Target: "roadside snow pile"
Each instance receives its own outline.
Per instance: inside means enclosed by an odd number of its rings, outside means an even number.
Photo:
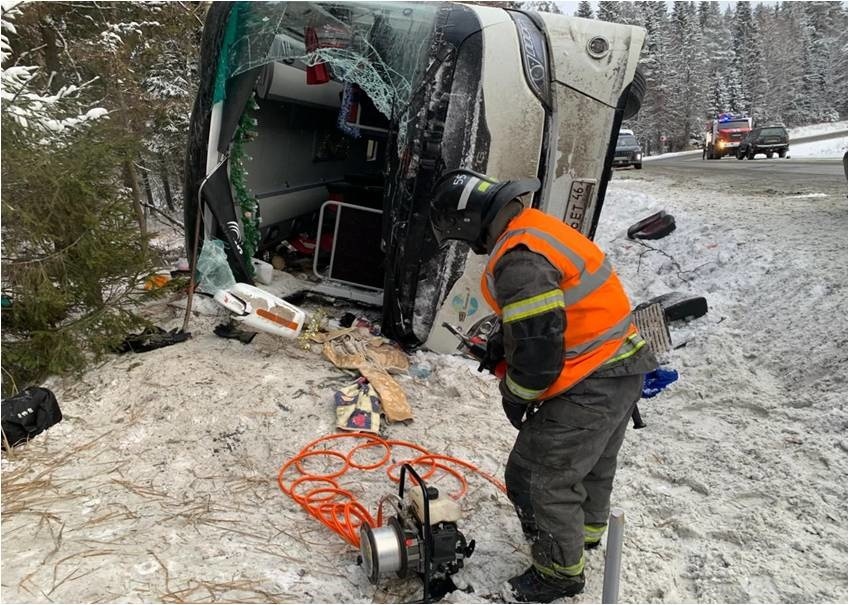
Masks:
[[[621,602],[846,602],[846,218],[844,194],[802,199],[721,195],[691,183],[632,179],[612,182],[596,239],[611,257],[635,303],[674,289],[706,296],[710,310],[703,318],[671,328],[675,348],[666,361],[681,372],[680,380],[641,407],[648,428],[627,434],[613,500],[627,511]],[[281,464],[314,439],[335,432],[333,392],[355,378],[327,362],[317,348],[259,335],[248,345],[212,335],[218,319],[193,317],[191,341],[146,353],[112,358],[78,378],[50,381],[66,420],[2,460],[3,602],[406,602],[421,596],[419,581],[388,578],[375,588],[355,561],[357,553],[278,490],[275,479]],[[420,352],[411,361],[427,371],[397,377],[416,415],[412,423],[383,425],[383,435],[468,461],[500,477],[516,434],[502,416],[496,382],[463,357]],[[486,603],[507,578],[527,568],[530,553],[508,499],[490,484],[470,475],[460,529],[479,546],[455,580],[468,591],[451,594],[445,601]],[[625,238],[627,225],[662,207],[675,215],[679,229],[662,240],[641,243]],[[586,592],[570,602],[591,603],[600,600],[604,552],[588,552]],[[378,471],[361,484],[341,483],[369,504],[397,487]],[[181,324],[182,313],[163,304],[149,312],[166,329]],[[329,474],[339,467],[316,459],[312,470]],[[454,479],[434,477],[435,486],[454,491]],[[328,315],[338,317],[348,309],[328,307]]]
[[[791,138],[791,143],[794,138],[800,138],[830,133],[846,133],[849,122],[845,121],[833,122],[797,127],[788,129],[788,133]]]
[[[791,137],[790,151],[789,155],[793,158],[841,158],[849,146],[849,139],[844,137],[804,143],[794,144]]]
[[[672,152],[650,156],[644,156],[642,161],[650,161],[658,159],[664,159],[683,156],[692,155],[702,154],[702,149],[697,149],[695,150],[682,151],[676,152]]]
[[[712,602],[846,602],[847,556],[846,330],[847,264],[845,190],[818,197],[746,197],[696,190],[682,182],[612,183],[596,240],[606,249],[636,302],[672,290],[706,296],[710,310],[706,317],[672,328],[673,347],[668,361],[682,375],[665,396],[643,402],[642,412],[650,427],[627,438],[615,496],[630,516],[626,542],[623,601]],[[626,240],[624,224],[663,208],[676,216],[678,229],[663,240],[641,243]]]

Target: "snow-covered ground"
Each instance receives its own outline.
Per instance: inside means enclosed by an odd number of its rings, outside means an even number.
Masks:
[[[804,198],[794,194],[747,197],[696,188],[698,184],[640,177],[612,181],[596,240],[609,254],[635,302],[674,290],[707,296],[709,314],[689,324],[671,326],[674,349],[664,360],[682,375],[666,392],[641,404],[647,429],[628,432],[613,499],[627,514],[621,602],[847,602],[847,342],[847,223],[845,191]],[[375,588],[355,562],[356,552],[280,492],[274,479],[281,464],[312,440],[334,432],[333,391],[353,379],[327,362],[316,348],[259,336],[249,345],[212,335],[216,317],[196,316],[189,342],[147,353],[112,358],[78,378],[51,381],[66,418],[30,444],[2,457],[2,602],[405,602],[419,596],[419,583],[388,578]],[[516,434],[501,414],[495,380],[476,372],[474,363],[459,357],[420,352],[412,358],[427,377],[398,376],[415,413],[413,423],[384,425],[382,434],[467,460],[499,477]],[[479,546],[456,579],[470,591],[449,595],[451,602],[484,602],[506,579],[527,567],[530,553],[506,496],[471,474],[460,529]],[[625,238],[628,224],[662,207],[675,215],[679,229],[663,240],[641,243]],[[396,489],[383,473],[364,473],[344,483],[372,510],[378,497]],[[604,552],[590,551],[586,592],[570,602],[600,602]],[[165,328],[180,324],[180,312],[166,307],[150,310]],[[338,318],[347,308],[325,307]],[[434,483],[453,491],[452,479]]]
[[[644,156],[642,161],[650,161],[660,159],[664,159],[683,156],[692,155],[701,155],[702,151],[700,148],[695,150],[688,150],[684,151],[672,152],[650,156]]]
[[[849,144],[849,139],[844,137],[804,143],[800,143],[794,144],[791,138],[790,153],[790,158],[841,158],[847,150],[847,144]]]
[[[788,129],[788,133],[792,139],[818,135],[829,133],[846,132],[849,122],[844,121],[834,122],[817,124],[792,128]]]

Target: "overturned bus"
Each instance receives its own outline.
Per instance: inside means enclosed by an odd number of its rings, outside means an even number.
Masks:
[[[306,233],[304,254],[313,254],[314,291],[383,306],[383,333],[412,348],[423,344],[439,352],[455,349],[457,341],[442,326],[444,320],[467,329],[489,313],[477,285],[484,262],[458,241],[442,249],[435,243],[429,222],[430,191],[444,172],[463,167],[503,180],[538,176],[543,188],[528,202],[592,237],[601,211],[621,121],[637,111],[645,85],[636,68],[645,33],[641,28],[559,15],[456,3],[422,2],[213,2],[203,32],[199,89],[192,114],[186,166],[185,205],[187,248],[193,249],[196,218],[201,222],[200,238],[223,239],[236,281],[253,283],[252,257],[260,257]]]

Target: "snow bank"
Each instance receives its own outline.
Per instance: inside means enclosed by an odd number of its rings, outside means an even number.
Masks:
[[[837,138],[811,142],[794,144],[791,137],[790,152],[790,158],[841,158],[846,151],[849,144],[849,140],[845,137]]]
[[[675,290],[706,296],[710,313],[692,323],[672,326],[673,349],[667,360],[682,376],[665,395],[642,403],[643,415],[650,427],[626,439],[615,498],[629,513],[623,602],[844,602],[846,598],[846,421],[846,325],[847,267],[845,189],[816,197],[719,195],[679,182],[613,182],[601,218],[597,240],[607,249],[635,301]],[[624,230],[628,223],[662,208],[676,215],[678,230],[663,240],[641,243],[627,241]]]
[[[793,138],[799,138],[829,133],[846,132],[849,122],[845,121],[837,122],[825,123],[798,127],[787,129],[791,139],[791,143]]]
[[[702,155],[702,149],[698,149],[696,150],[691,150],[667,153],[650,156],[644,156],[642,161],[650,161],[658,159],[662,159],[675,157],[691,155]]]

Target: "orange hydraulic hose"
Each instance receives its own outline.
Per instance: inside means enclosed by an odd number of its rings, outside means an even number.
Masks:
[[[481,470],[467,461],[444,455],[431,453],[421,446],[408,442],[396,440],[387,440],[369,433],[335,433],[318,438],[308,444],[296,455],[284,463],[278,472],[277,481],[281,491],[298,503],[314,518],[338,534],[353,547],[360,547],[359,531],[364,523],[376,528],[382,524],[382,511],[378,510],[377,521],[349,490],[341,488],[336,480],[352,469],[369,471],[381,468],[391,459],[393,448],[405,448],[414,450],[419,456],[396,462],[386,467],[386,473],[393,482],[397,483],[400,479],[392,471],[405,463],[414,466],[431,466],[426,472],[420,474],[423,480],[429,478],[438,470],[445,472],[457,480],[460,486],[458,492],[449,494],[454,499],[460,499],[467,491],[468,483],[462,472],[450,465],[456,465],[482,477],[506,494],[506,486],[493,476]],[[342,461],[342,469],[324,474],[315,474],[305,471],[301,462],[306,458],[328,456]],[[355,463],[353,459],[358,452],[371,447],[382,447],[385,452],[378,462],[366,464]],[[328,448],[316,449],[319,444],[343,439],[365,440],[344,453]],[[300,476],[292,479],[287,486],[284,476],[289,471],[296,471]],[[320,484],[299,494],[297,488],[305,484]]]

